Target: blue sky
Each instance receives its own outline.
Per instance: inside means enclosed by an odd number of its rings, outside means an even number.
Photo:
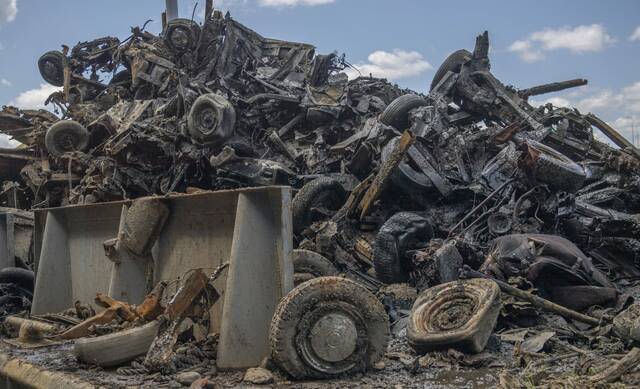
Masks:
[[[633,121],[640,131],[640,1],[628,0],[608,1],[507,1],[331,0],[225,0],[215,2],[217,7],[230,11],[233,17],[265,36],[314,44],[320,54],[335,51],[346,53],[348,61],[359,66],[363,73],[386,76],[403,86],[425,93],[437,67],[448,53],[460,48],[472,49],[476,35],[485,30],[490,32],[492,71],[504,82],[523,89],[536,84],[574,78],[588,78],[589,86],[554,95],[538,96],[534,102],[551,101],[558,105],[569,105],[598,114],[614,125],[630,138]],[[24,107],[37,107],[53,88],[45,85],[38,72],[36,61],[46,51],[107,35],[127,38],[130,26],[142,25],[147,19],[154,19],[148,30],[159,32],[164,0],[112,0],[108,2],[87,0],[0,0],[0,105],[12,103]],[[181,17],[190,17],[196,0],[180,0]],[[203,0],[196,11],[196,20],[202,13]]]

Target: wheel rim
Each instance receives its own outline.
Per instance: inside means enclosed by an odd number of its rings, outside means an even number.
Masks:
[[[63,66],[59,58],[48,56],[41,60],[39,65],[41,74],[44,79],[48,82],[54,84],[58,84],[63,82]]]
[[[357,329],[355,324],[351,318],[341,312],[336,312],[324,316],[315,323],[310,332],[310,344],[316,355],[325,360],[331,362],[336,362],[341,361],[347,358],[355,351],[357,340]]]
[[[216,130],[218,123],[218,115],[216,109],[212,105],[207,105],[198,112],[196,116],[198,126],[203,134],[210,134]]]
[[[58,67],[55,63],[50,60],[46,60],[44,64],[43,69],[44,74],[48,77],[51,78],[57,78],[59,72],[59,68]]]
[[[489,230],[493,233],[497,235],[504,234],[510,231],[512,227],[512,220],[508,216],[501,214],[493,214],[488,218],[488,222]]]
[[[62,133],[56,136],[55,141],[56,145],[61,149],[65,151],[72,151],[76,150],[79,143],[79,138],[75,134],[71,133]]]
[[[178,50],[184,50],[188,49],[191,45],[191,36],[190,32],[187,28],[183,27],[177,27],[172,30],[169,39],[173,47]]]
[[[334,302],[321,304],[305,314],[299,324],[296,340],[299,355],[306,365],[320,373],[335,375],[343,373],[355,367],[364,362],[367,345],[367,335],[365,323],[357,308],[345,302]]]

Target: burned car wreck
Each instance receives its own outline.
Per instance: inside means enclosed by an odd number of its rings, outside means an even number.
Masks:
[[[43,54],[37,65],[44,80],[61,89],[47,98],[56,113],[5,106],[0,113],[0,131],[21,143],[17,149],[0,149],[3,206],[47,214],[43,235],[65,236],[64,223],[77,222],[89,231],[94,227],[79,216],[84,208],[115,225],[97,249],[114,270],[93,301],[78,299],[55,312],[41,312],[45,299],[35,297],[50,264],[43,259],[80,252],[74,237],[61,249],[44,239],[35,246],[41,251],[0,271],[5,339],[12,357],[27,357],[26,350],[37,349],[68,362],[79,377],[99,386],[198,387],[220,384],[289,384],[288,380],[331,379],[338,385],[389,386],[433,382],[432,370],[446,366],[461,370],[483,368],[489,386],[515,387],[599,384],[619,381],[630,386],[639,385],[640,299],[640,150],[595,114],[550,105],[532,107],[529,97],[587,84],[582,78],[520,89],[502,83],[491,72],[488,32],[478,35],[472,51],[458,49],[443,61],[426,96],[365,74],[349,80],[345,55],[316,53],[312,45],[266,38],[219,11],[208,1],[203,25],[188,19],[166,19],[159,37],[135,26],[126,40],[108,36]],[[169,231],[192,228],[216,198],[238,207],[231,253],[241,252],[253,241],[235,242],[235,235],[244,232],[239,220],[272,220],[250,207],[240,213],[242,201],[277,187],[293,187],[293,198],[282,195],[287,221],[264,230],[288,231],[288,238],[267,237],[291,243],[292,280],[277,285],[284,290],[270,307],[263,330],[250,332],[269,353],[240,376],[223,370],[240,366],[221,351],[237,346],[224,323],[214,328],[217,300],[224,299],[224,318],[252,321],[233,312],[234,286],[221,293],[221,280],[260,284],[259,274],[244,277],[233,261],[166,274],[160,259],[175,246],[187,251],[208,237],[158,238]],[[183,213],[190,198],[202,208]],[[46,362],[44,369],[67,371],[58,364]],[[607,137],[615,147],[596,139],[595,130]],[[268,193],[269,204],[276,204],[274,192]],[[249,239],[262,242],[257,232]]]

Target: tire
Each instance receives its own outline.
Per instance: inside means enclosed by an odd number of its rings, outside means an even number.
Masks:
[[[83,362],[97,365],[103,367],[110,367],[120,365],[130,361],[138,356],[146,354],[150,347],[157,333],[160,323],[156,320],[139,327],[132,328],[106,335],[90,338],[80,338],[75,341],[74,350],[75,355]]]
[[[459,73],[462,65],[468,61],[472,58],[472,54],[468,50],[462,49],[454,52],[449,55],[443,62],[435,73],[431,83],[430,90],[432,90],[440,81],[444,77],[448,71]]]
[[[575,192],[583,186],[586,176],[584,169],[579,165],[563,154],[552,148],[536,141],[527,140],[528,155],[533,157],[532,172],[534,177],[539,181],[548,184],[557,189],[569,192]]]
[[[312,278],[327,276],[334,276],[338,275],[338,271],[331,261],[322,255],[313,251],[300,249],[296,249],[292,251],[292,259],[294,271],[294,275],[297,275],[297,279],[303,282],[293,282],[296,286],[299,284]]]
[[[170,49],[176,53],[182,53],[195,48],[198,42],[201,30],[199,25],[191,20],[179,18],[178,19],[174,19],[169,22],[164,36],[165,43]]]
[[[236,115],[235,110],[229,101],[225,98],[219,95],[212,93],[202,95],[196,99],[192,106],[188,116],[188,135],[195,141],[202,144],[214,146],[219,146],[232,136],[236,120]]]
[[[408,117],[409,111],[415,108],[425,106],[429,103],[424,98],[418,95],[412,94],[405,94],[392,101],[385,109],[379,117],[380,122],[393,127],[400,131],[408,129],[409,124]]]
[[[364,371],[381,359],[386,351],[389,339],[389,320],[384,308],[374,295],[361,285],[348,279],[337,277],[322,277],[305,282],[292,290],[278,305],[271,323],[270,340],[273,361],[295,379],[313,378],[318,379],[330,378]]]
[[[419,295],[412,308],[407,327],[407,342],[419,353],[424,353],[436,350],[454,348],[464,352],[478,353],[483,350],[496,324],[501,307],[500,288],[494,281],[486,279],[472,279],[461,281],[456,281],[438,285],[426,290]]]
[[[90,138],[88,130],[78,122],[70,120],[63,120],[55,123],[47,130],[45,137],[45,145],[50,154],[56,157],[61,157],[64,153],[74,151],[85,151],[88,147]]]
[[[21,268],[13,267],[8,267],[0,270],[0,283],[8,283],[15,284],[33,293],[35,281],[35,276],[33,271]]]
[[[38,68],[43,79],[52,85],[59,87],[64,86],[64,63],[65,59],[64,54],[58,51],[49,51],[41,56],[38,61]]]
[[[337,210],[343,205],[347,198],[348,194],[337,179],[328,177],[320,177],[305,184],[295,196],[292,202],[292,216],[293,228],[295,233],[300,233],[307,227],[317,220],[313,212],[313,208],[323,207],[332,210]]]
[[[422,243],[426,244],[433,236],[433,230],[431,225],[426,218],[410,212],[401,212],[394,215],[384,223],[377,234],[373,249],[373,260],[374,266],[378,279],[388,284],[406,282],[408,278],[411,267],[405,256],[406,251],[415,247],[416,243]]]
[[[125,218],[124,227],[120,238],[123,245],[134,254],[140,257],[147,256],[156,242],[168,218],[170,211],[168,205],[160,199],[154,198],[147,198],[145,199],[137,199],[133,201],[128,210]]]

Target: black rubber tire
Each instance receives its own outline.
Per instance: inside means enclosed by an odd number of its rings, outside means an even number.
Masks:
[[[149,349],[158,331],[159,322],[156,320],[139,327],[132,328],[117,332],[101,336],[90,338],[82,338],[75,341],[74,349],[74,353],[81,361],[103,367],[117,366],[132,360],[137,357],[146,353]]]
[[[408,117],[409,111],[415,108],[425,106],[429,103],[424,98],[418,95],[412,94],[405,94],[392,101],[385,109],[379,117],[380,122],[393,127],[400,131],[408,129],[409,124]]]
[[[388,284],[404,282],[408,280],[411,264],[406,260],[405,255],[406,251],[415,247],[417,243],[425,244],[433,237],[433,229],[429,221],[425,218],[414,213],[408,212],[401,212],[395,214],[384,223],[378,232],[374,243],[373,252],[373,261],[376,274],[379,280]]]
[[[8,267],[0,270],[0,283],[10,283],[15,284],[33,293],[35,282],[35,276],[33,271],[21,268],[13,267]]]
[[[60,87],[64,85],[64,62],[65,58],[63,53],[58,51],[49,51],[41,56],[38,60],[38,68],[43,79],[52,85]]]
[[[318,253],[309,250],[299,249],[292,250],[292,261],[294,270],[294,274],[310,274],[313,278],[327,276],[335,276],[339,274],[339,272],[330,260]],[[309,280],[308,276],[300,276],[299,279]],[[296,285],[302,282],[294,283]]]
[[[471,59],[472,55],[469,51],[464,49],[460,49],[450,54],[443,62],[435,73],[431,83],[430,90],[432,90],[440,81],[445,75],[449,71],[459,73],[462,65]]]
[[[575,192],[583,186],[586,176],[584,169],[579,165],[563,154],[552,148],[536,141],[528,140],[526,145],[539,154],[533,173],[535,178],[539,181],[550,185],[557,189],[563,190],[569,192]]]
[[[343,205],[347,198],[348,194],[337,179],[329,177],[320,177],[305,184],[295,196],[292,202],[292,219],[294,232],[299,233],[315,221],[311,209],[318,207],[324,207],[330,210],[337,210]]]
[[[202,144],[214,146],[219,146],[231,137],[235,128],[236,118],[235,110],[230,102],[225,98],[219,95],[212,93],[199,96],[194,102],[188,115],[188,135],[195,141]]]
[[[45,137],[45,145],[49,153],[56,157],[62,156],[65,152],[76,151],[85,151],[88,147],[90,138],[88,130],[84,126],[77,122],[72,120],[62,120],[53,124],[47,131]]]
[[[302,283],[283,298],[277,307],[271,324],[270,335],[271,352],[273,361],[295,379],[313,378],[320,379],[352,374],[364,371],[381,359],[386,351],[389,339],[389,320],[383,306],[372,293],[363,286],[353,281],[339,277],[321,277]],[[309,365],[306,361],[300,341],[305,339],[311,328],[317,321],[304,320],[315,313],[322,312],[331,307],[348,313],[357,325],[358,340],[354,352],[347,357],[334,363],[326,362],[322,370]]]
[[[170,21],[167,25],[166,31],[164,35],[165,44],[173,51],[177,53],[181,53],[195,48],[198,42],[201,31],[200,26],[192,20],[188,19],[178,18]],[[182,34],[181,38],[185,41],[179,43],[172,37],[177,33]]]

